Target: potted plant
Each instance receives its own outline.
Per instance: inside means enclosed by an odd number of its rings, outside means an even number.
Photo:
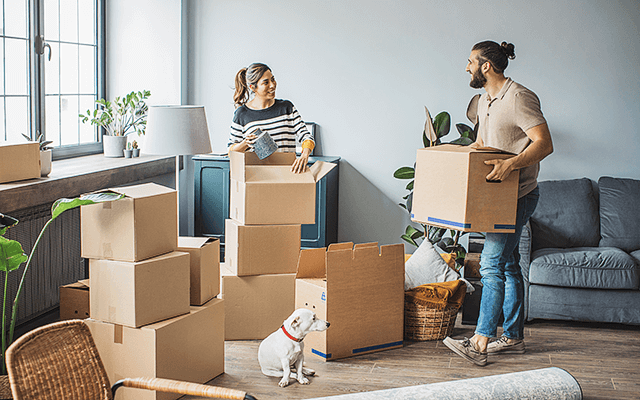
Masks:
[[[131,147],[131,142],[127,143],[127,148],[123,150],[125,159],[126,158],[131,158],[132,156],[132,151],[133,151]]]
[[[96,100],[96,107],[93,111],[87,110],[86,114],[78,114],[83,123],[90,123],[104,128],[106,133],[103,137],[104,157],[123,157],[123,151],[126,147],[127,140],[126,136],[134,132],[140,135],[144,134],[146,126],[148,106],[145,101],[150,97],[150,91],[144,90],[137,92],[134,91],[122,97],[117,97],[111,102],[104,99]]]
[[[120,200],[125,195],[109,192],[86,194],[74,199],[62,198],[53,203],[51,218],[46,223],[40,232],[28,256],[24,252],[21,244],[17,241],[8,239],[4,236],[8,229],[18,223],[16,219],[6,215],[0,214],[0,272],[5,274],[3,295],[1,328],[1,353],[2,360],[1,371],[2,376],[6,374],[5,351],[13,341],[19,298],[22,291],[25,278],[30,266],[37,247],[50,223],[65,211],[84,205]],[[9,301],[8,286],[8,274],[16,270],[26,262],[13,302],[8,333],[6,329],[7,320],[6,314]]]
[[[138,144],[136,140],[133,140],[131,144],[132,152],[132,156],[135,157],[139,157],[140,151]]]
[[[422,224],[418,227],[410,224],[406,228],[401,237],[406,242],[417,247],[419,245],[418,240],[429,240],[432,244],[437,245],[447,253],[452,254],[456,261],[456,270],[460,269],[467,251],[460,243],[461,237],[467,233],[450,229],[450,237],[444,237],[448,229]],[[432,120],[427,107],[425,107],[426,117],[425,127],[422,134],[423,144],[425,148],[442,144],[441,138],[449,134],[450,130],[451,118],[448,112],[444,111],[440,113]],[[415,162],[413,167],[401,167],[394,172],[394,177],[398,179],[411,179],[405,188],[410,192],[402,198],[406,202],[398,204],[410,213],[412,205],[415,170]],[[477,125],[473,128],[459,122],[456,127],[461,137],[449,143],[463,145],[469,145],[475,141],[477,136]]]
[[[44,134],[38,132],[37,140],[39,144],[41,165],[41,176],[44,177],[48,176],[51,171],[52,161],[52,150],[54,148],[48,145],[54,142],[50,141],[44,140]],[[23,133],[21,134],[27,141],[31,141],[31,138]]]

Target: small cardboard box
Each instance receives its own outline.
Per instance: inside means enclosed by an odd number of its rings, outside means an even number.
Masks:
[[[36,142],[16,143],[0,142],[0,183],[40,178],[41,174],[40,157],[39,144]]]
[[[178,251],[190,253],[190,303],[197,306],[202,305],[219,294],[220,288],[220,241],[217,239],[198,237],[178,237]]]
[[[225,225],[225,265],[234,274],[239,276],[295,273],[300,249],[301,237],[301,225],[244,225],[235,220],[227,219]]]
[[[494,167],[484,164],[485,160],[510,158],[514,155],[487,148],[474,149],[467,146],[446,144],[417,150],[417,154],[411,219],[417,222],[467,232],[489,232],[510,233],[515,231],[516,211],[518,197],[519,171],[513,171],[504,182],[487,182],[486,177]]]
[[[60,320],[79,319],[90,318],[89,284],[88,280],[82,280],[77,282],[62,286],[59,289],[60,301],[60,307],[59,312],[60,316]]]
[[[143,260],[174,251],[177,247],[177,192],[172,189],[152,183],[109,189],[108,191],[124,194],[125,198],[116,201],[82,206],[81,211],[81,256],[85,258],[107,259],[132,262]]]
[[[188,253],[174,252],[138,262],[89,259],[90,287],[90,314],[93,319],[134,327],[138,327],[183,314],[189,313],[189,293],[190,257]]]
[[[318,161],[313,164],[307,172],[296,174],[291,171],[291,166],[295,159],[295,153],[275,153],[261,161],[254,153],[230,152],[230,173],[231,177],[230,200],[230,218],[234,219],[243,224],[251,225],[302,224],[315,224],[315,218],[316,182],[337,165]]]
[[[191,307],[190,313],[140,328],[131,328],[92,319],[86,320],[108,375],[110,382],[114,383],[121,379],[138,377],[161,378],[198,383],[205,383],[224,372],[224,302],[220,299],[214,299],[200,307]],[[129,388],[120,388],[117,396],[117,400],[171,400],[179,398],[180,394],[168,393]]]
[[[280,327],[285,319],[290,316],[294,309],[295,283],[295,274],[281,274],[261,275],[240,277],[233,274],[222,263],[221,268],[221,297],[225,302],[225,340],[246,340],[263,339]]]
[[[315,355],[324,360],[331,360],[399,347],[403,346],[404,312],[404,245],[400,244],[379,246],[375,243],[359,244],[347,243],[331,244],[328,249],[324,248],[301,250],[297,271],[295,308],[308,308],[315,312],[318,317],[328,321],[331,325],[327,331],[310,333],[305,340],[305,351]]]

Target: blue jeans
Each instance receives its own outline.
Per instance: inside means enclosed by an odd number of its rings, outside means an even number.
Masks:
[[[504,316],[503,335],[511,339],[524,339],[524,285],[523,278],[519,264],[520,259],[519,250],[519,245],[522,229],[536,208],[539,196],[539,191],[537,187],[532,191],[519,199],[517,204],[516,227],[514,233],[486,233],[484,247],[481,254],[480,269],[482,288],[482,295],[478,320],[475,333],[485,337],[496,337],[498,322],[502,311]]]

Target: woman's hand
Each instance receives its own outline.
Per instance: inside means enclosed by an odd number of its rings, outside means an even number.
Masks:
[[[308,168],[307,166],[309,155],[311,150],[307,148],[304,148],[300,157],[296,158],[296,159],[292,165],[291,170],[292,172],[297,173],[301,173],[305,172]]]
[[[252,147],[254,141],[257,137],[257,136],[253,134],[249,134],[245,136],[245,137],[241,142],[237,144],[232,147],[232,151],[245,152]]]

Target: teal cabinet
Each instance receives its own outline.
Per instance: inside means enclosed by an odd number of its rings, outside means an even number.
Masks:
[[[195,187],[195,224],[194,229],[195,236],[219,238],[221,246],[221,260],[224,260],[225,228],[225,220],[229,218],[230,178],[229,159],[225,156],[200,155],[193,158],[194,163]],[[338,198],[339,157],[319,156],[312,156],[309,160],[309,166],[318,161],[331,162],[338,165],[319,181],[316,188],[316,224],[302,225],[301,236],[301,248],[316,248],[325,247],[329,244],[337,242]]]

